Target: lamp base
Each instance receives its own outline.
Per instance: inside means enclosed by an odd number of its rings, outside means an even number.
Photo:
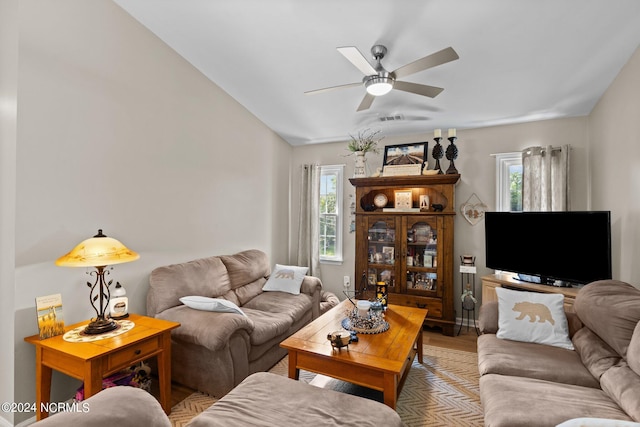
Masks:
[[[90,322],[87,326],[84,331],[85,334],[94,335],[100,334],[112,331],[118,327],[117,323],[111,319],[99,318]]]

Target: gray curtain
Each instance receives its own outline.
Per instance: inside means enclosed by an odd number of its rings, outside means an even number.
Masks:
[[[297,264],[301,266],[308,266],[309,270],[308,274],[320,278],[319,226],[320,218],[319,220],[320,177],[321,173],[319,165],[312,164],[302,165],[302,175],[301,179],[299,227]]]
[[[522,194],[524,211],[570,211],[569,161],[570,145],[563,145],[562,147],[556,148],[550,146],[542,147],[538,146],[525,149],[522,155],[523,173]]]

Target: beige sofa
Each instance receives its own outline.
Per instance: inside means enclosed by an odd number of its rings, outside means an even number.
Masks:
[[[172,331],[172,380],[197,390],[220,398],[252,373],[267,370],[280,360],[287,352],[278,346],[281,341],[320,315],[322,284],[317,277],[305,276],[298,295],[282,292],[263,292],[262,288],[270,274],[270,264],[266,254],[258,250],[248,250],[231,256],[216,256],[157,268],[150,274],[150,286],[147,296],[147,315],[177,322],[182,326]],[[246,315],[195,310],[184,305],[179,299],[186,296],[199,296],[225,299],[236,304]]]
[[[480,327],[482,334],[478,339],[478,362],[480,374],[480,391],[486,427],[554,426],[572,419],[586,417],[640,422],[640,290],[624,282],[609,280],[591,283],[580,290],[575,302],[575,314],[567,312],[570,334],[575,350],[496,338],[498,327],[498,303],[483,304],[480,311]]]

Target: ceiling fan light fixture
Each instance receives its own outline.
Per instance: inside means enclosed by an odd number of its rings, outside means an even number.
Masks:
[[[391,77],[383,76],[371,76],[366,79],[365,83],[366,91],[370,94],[374,96],[380,96],[384,95],[388,93],[392,90],[394,81]]]

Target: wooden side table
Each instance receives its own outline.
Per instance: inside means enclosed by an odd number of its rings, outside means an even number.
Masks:
[[[50,402],[52,370],[56,370],[70,376],[84,381],[84,397],[87,398],[101,391],[103,378],[151,357],[157,356],[160,403],[166,413],[170,414],[171,404],[171,330],[180,326],[179,323],[132,314],[127,319],[135,323],[134,328],[115,337],[88,342],[66,342],[61,335],[42,340],[36,335],[23,339],[36,346],[36,390],[37,420],[48,417],[48,412],[44,411],[42,403]],[[85,321],[64,329],[70,330],[89,323]]]

